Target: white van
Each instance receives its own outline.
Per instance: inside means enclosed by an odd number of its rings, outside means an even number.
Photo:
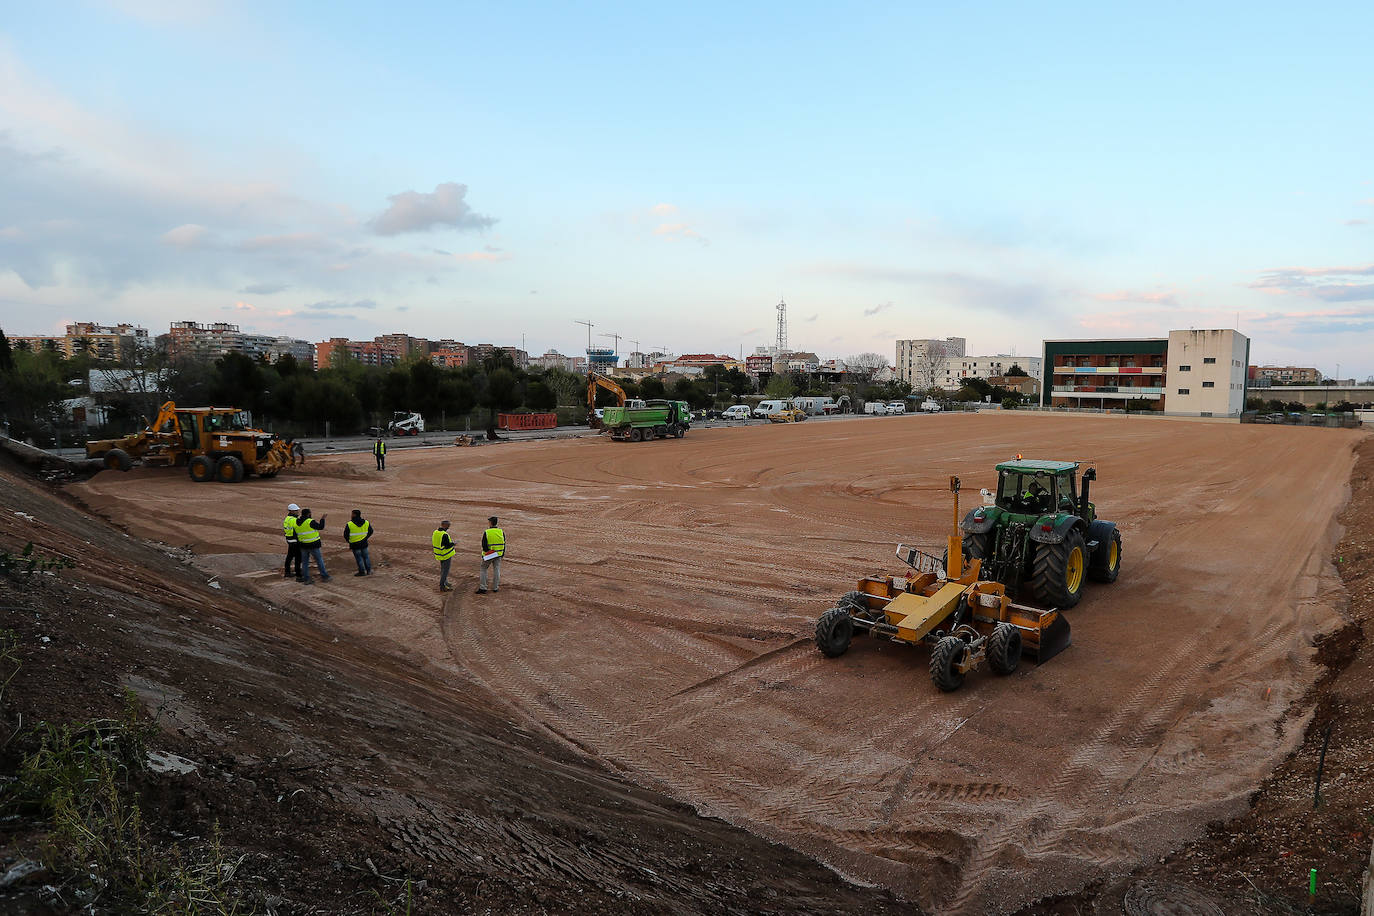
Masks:
[[[746,420],[750,418],[751,414],[751,408],[746,404],[737,404],[729,407],[722,413],[721,418],[725,420]]]
[[[794,407],[801,410],[810,416],[817,416],[832,412],[836,409],[833,398],[826,396],[808,396],[795,398],[792,403]]]
[[[892,401],[887,406],[888,410],[886,411],[890,414],[906,414],[906,406],[904,401]]]
[[[753,410],[752,415],[756,418],[767,418],[780,413],[791,406],[787,400],[763,400]]]
[[[864,405],[864,413],[870,415],[886,415],[888,412],[886,403],[879,401],[867,401]]]
[[[940,404],[936,401],[930,398],[926,398],[919,407],[924,412],[932,413],[941,411],[942,409]]]

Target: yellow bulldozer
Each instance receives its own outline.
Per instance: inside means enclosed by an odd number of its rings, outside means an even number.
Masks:
[[[87,441],[86,457],[100,460],[107,469],[127,471],[136,463],[157,467],[186,467],[192,480],[199,482],[214,480],[233,484],[250,475],[273,478],[283,467],[292,467],[304,461],[303,448],[253,426],[249,414],[241,409],[212,407],[180,408],[169,400],[162,405],[156,419],[137,432],[117,439]]]
[[[867,576],[819,618],[815,631],[816,646],[826,657],[836,657],[848,650],[855,631],[912,645],[930,645],[930,675],[937,688],[947,692],[959,689],[968,673],[986,660],[994,673],[1005,675],[1015,671],[1024,652],[1039,664],[1071,645],[1070,625],[1057,609],[1044,610],[1012,602],[1004,584],[981,578],[982,559],[965,557],[959,529],[959,477],[950,477],[950,488],[954,495],[954,532],[947,540],[946,558],[938,557],[904,545],[898,547],[897,556],[913,570],[902,576]]]

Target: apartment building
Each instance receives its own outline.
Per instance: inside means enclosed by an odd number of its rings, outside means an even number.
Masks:
[[[1044,341],[1041,404],[1047,406],[1118,409],[1147,403],[1167,414],[1202,416],[1238,416],[1244,408],[1249,339],[1235,330],[1170,331],[1166,338],[1062,340]]]
[[[153,347],[153,341],[146,329],[131,324],[103,325],[91,322],[76,322],[65,326],[63,335],[42,335],[9,337],[11,347],[36,351],[48,350],[61,353],[68,359],[84,353],[101,360],[120,360],[140,349]]]
[[[240,353],[256,359],[261,358],[273,363],[289,354],[302,363],[311,364],[315,361],[314,346],[306,341],[278,335],[262,335],[242,331],[238,325],[220,322],[205,324],[189,321],[171,322],[168,337],[168,353],[174,359],[192,358],[212,359],[231,353]]]

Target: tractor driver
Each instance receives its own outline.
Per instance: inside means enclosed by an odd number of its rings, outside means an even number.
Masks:
[[[1042,512],[1048,510],[1048,491],[1041,482],[1040,475],[1036,475],[1023,494],[1021,500],[1024,512]]]

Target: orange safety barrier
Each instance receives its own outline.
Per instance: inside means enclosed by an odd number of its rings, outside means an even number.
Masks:
[[[506,414],[498,414],[498,428],[506,431],[519,430],[527,430],[550,429],[557,427],[557,413]]]

